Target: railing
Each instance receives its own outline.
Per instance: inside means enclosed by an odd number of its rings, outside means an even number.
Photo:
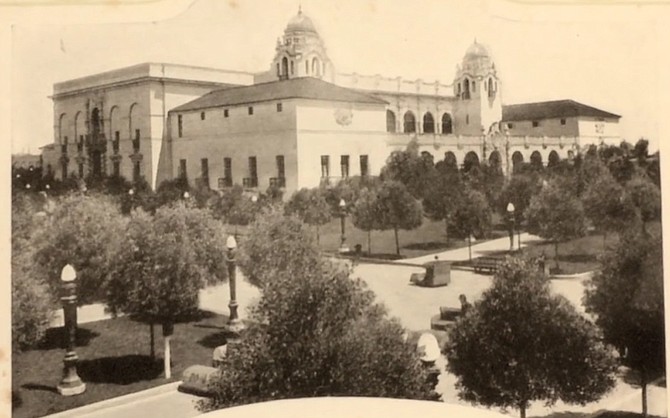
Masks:
[[[218,178],[218,187],[219,189],[228,188],[232,187],[233,183],[232,178]]]
[[[254,188],[258,187],[258,178],[256,177],[251,177],[247,178],[243,178],[243,187],[248,188]]]
[[[286,186],[286,181],[285,177],[272,177],[274,178],[270,178],[269,185],[270,183],[270,187],[277,188],[285,188]]]

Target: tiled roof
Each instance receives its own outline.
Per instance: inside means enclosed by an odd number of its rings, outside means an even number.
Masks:
[[[171,111],[175,112],[245,104],[251,103],[296,98],[332,101],[379,104],[388,104],[385,101],[368,94],[342,87],[311,77],[303,77],[293,79],[228,88],[213,91],[201,97],[177,107]]]
[[[570,100],[559,100],[555,101],[551,101],[511,105],[503,106],[502,113],[502,121],[509,121],[536,120],[555,118],[576,117],[580,116],[589,117],[614,118],[620,118],[620,115],[613,114],[593,107]]]

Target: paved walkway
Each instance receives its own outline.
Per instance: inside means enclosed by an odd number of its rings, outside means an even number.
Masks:
[[[411,273],[422,271],[420,267],[389,264],[359,264],[354,268],[353,275],[362,278],[377,295],[377,300],[387,307],[391,316],[397,317],[406,328],[417,331],[430,329],[430,317],[439,313],[439,306],[459,307],[458,295],[464,294],[473,302],[491,285],[492,276],[480,275],[470,271],[453,270],[450,285],[437,288],[424,288],[411,285],[409,281]],[[144,418],[159,417],[190,417],[198,414],[193,405],[194,397],[173,391],[147,397],[143,400],[136,400],[124,405],[100,409],[93,414],[85,415],[98,418],[119,416]],[[600,401],[583,407],[558,404],[548,409],[541,403],[534,404],[527,412],[528,417],[541,416],[568,411],[589,414],[602,409],[640,412],[640,389],[631,387],[620,379],[612,393]],[[206,288],[200,295],[201,308],[223,314],[228,314],[229,289],[227,284]],[[552,280],[553,289],[571,301],[579,311],[584,311],[581,301],[584,292],[583,278]],[[239,276],[237,289],[240,317],[248,317],[247,309],[259,298],[259,291]],[[458,398],[454,377],[445,372],[446,359],[441,358],[438,364],[443,371],[437,388],[446,402],[464,404]],[[649,387],[649,411],[652,415],[667,416],[665,388]],[[493,251],[509,250],[509,238],[505,237],[481,243],[475,243],[472,247],[472,257],[484,255]],[[468,247],[446,251],[436,254],[440,260],[468,260]],[[100,307],[84,307],[80,312],[80,321],[103,319]],[[401,261],[419,264],[434,259],[434,254]],[[537,238],[527,234],[521,234],[522,245]],[[517,411],[510,411],[510,415],[517,416]],[[515,235],[514,247],[518,246]]]

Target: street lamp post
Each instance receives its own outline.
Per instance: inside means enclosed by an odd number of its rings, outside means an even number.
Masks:
[[[510,252],[514,250],[514,246],[513,243],[514,239],[515,219],[515,208],[512,202],[509,202],[507,206],[508,223],[509,227],[510,248]]]
[[[66,353],[64,359],[63,378],[57,386],[58,392],[64,396],[71,396],[80,394],[85,391],[86,386],[78,376],[76,366],[78,357],[75,351],[77,322],[76,289],[76,272],[72,266],[68,264],[63,269],[61,274],[62,290],[61,301],[63,305],[64,315],[64,327],[66,339]]]
[[[345,199],[340,199],[339,206],[340,211],[341,229],[341,244],[339,250],[340,254],[346,252],[349,250],[345,245],[346,240],[345,231],[346,204]]]
[[[226,262],[228,270],[228,276],[230,292],[230,300],[229,305],[230,314],[228,322],[228,329],[230,333],[237,337],[242,329],[242,324],[238,317],[238,314],[237,310],[238,306],[236,298],[236,250],[237,244],[234,236],[230,235],[227,239],[226,246],[227,247]]]

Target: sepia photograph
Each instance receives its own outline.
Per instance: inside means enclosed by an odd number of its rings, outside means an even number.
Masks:
[[[312,417],[639,418],[667,418],[664,273],[661,148],[666,114],[668,5],[542,3],[495,0],[176,0],[22,5],[0,1],[1,22],[8,23],[8,146],[11,159],[8,187],[8,314],[12,324],[6,401],[12,417],[170,418]]]

